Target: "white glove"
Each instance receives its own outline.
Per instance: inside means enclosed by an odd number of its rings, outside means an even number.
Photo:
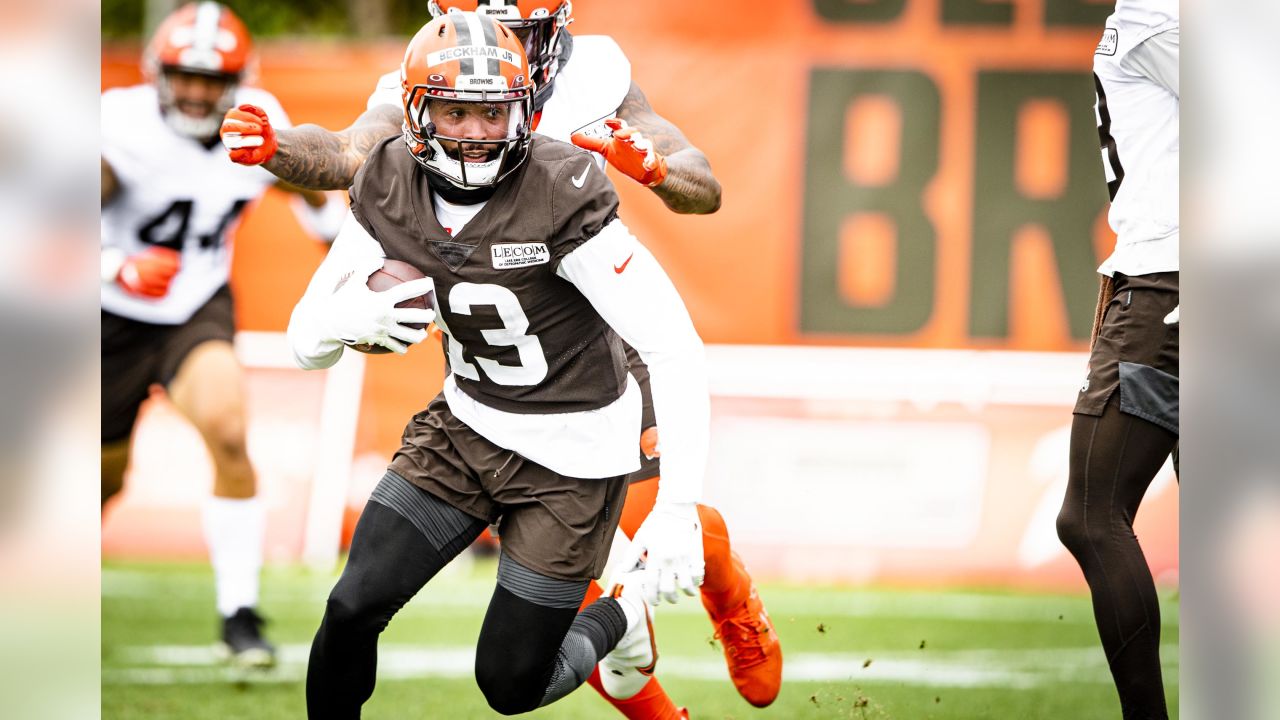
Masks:
[[[1169,325],[1177,325],[1180,321],[1180,305],[1177,305],[1164,319],[1164,324]]]
[[[702,539],[702,530],[695,503],[657,503],[636,532],[622,566],[624,570],[643,565],[643,581],[646,600],[652,605],[657,604],[659,597],[671,603],[679,601],[675,591],[678,587],[685,595],[694,596],[705,575]]]
[[[418,343],[427,337],[427,330],[407,327],[402,323],[429,323],[435,319],[435,311],[431,309],[394,307],[398,303],[434,290],[432,278],[422,278],[403,283],[384,291],[376,292],[369,289],[357,272],[325,299],[325,307],[317,314],[326,322],[326,335],[347,344],[371,344],[381,346],[400,354],[407,352],[407,345]]]

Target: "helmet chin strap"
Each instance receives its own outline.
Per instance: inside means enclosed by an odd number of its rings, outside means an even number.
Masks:
[[[460,187],[441,175],[428,171],[424,168],[419,168],[427,175],[429,188],[444,200],[453,204],[470,205],[484,202],[491,198],[497,189],[497,184],[485,187],[467,188]],[[423,129],[428,138],[436,135],[437,128],[434,122],[428,122]]]
[[[457,166],[458,177],[437,167],[431,168],[422,165],[421,158],[418,163],[427,171],[431,181],[431,187],[439,192],[444,199],[459,204],[472,204],[484,201],[491,197],[500,180],[496,179],[484,184],[477,183],[472,184],[467,172],[467,161],[463,153],[463,147],[467,141],[455,138],[448,138],[449,142],[455,144],[456,157],[446,150],[441,139],[436,136],[437,126],[429,121],[423,128],[429,139],[426,143],[433,158],[442,158]],[[485,162],[486,165],[499,164],[493,170],[494,174],[501,171],[500,164],[508,151],[501,146],[492,151],[492,159]]]

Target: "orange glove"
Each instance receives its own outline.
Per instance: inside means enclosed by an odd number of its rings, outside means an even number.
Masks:
[[[668,172],[665,158],[653,148],[651,141],[642,135],[640,131],[627,125],[621,118],[612,118],[605,121],[606,126],[613,130],[609,138],[597,138],[579,133],[571,136],[572,142],[579,147],[602,154],[608,162],[620,171],[651,189],[663,182]]]
[[[233,162],[244,165],[259,165],[270,160],[278,148],[276,136],[265,111],[258,107],[247,104],[243,104],[226,112],[220,131],[223,144],[229,151],[229,157]]]
[[[654,459],[660,457],[658,428],[655,425],[647,428],[642,432],[640,443],[641,450],[645,457],[649,459]]]
[[[134,296],[155,299],[166,295],[173,279],[180,269],[181,261],[181,253],[168,247],[154,246],[124,259],[116,278],[117,282],[125,291]]]

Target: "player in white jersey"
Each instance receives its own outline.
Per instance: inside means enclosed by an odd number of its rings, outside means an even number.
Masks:
[[[1079,563],[1091,590],[1096,623],[1126,718],[1168,718],[1160,662],[1160,612],[1154,582],[1134,532],[1132,522],[1151,480],[1178,444],[1178,329],[1179,21],[1177,0],[1120,0],[1107,23],[1094,57],[1097,119],[1106,178],[1112,201],[1108,219],[1118,238],[1114,251],[1099,268],[1102,283],[1087,376],[1076,403],[1071,436],[1069,484],[1057,524],[1060,538]]]
[[[231,259],[230,234],[245,208],[278,182],[270,173],[229,163],[218,145],[217,131],[226,109],[240,103],[263,106],[287,124],[287,119],[275,98],[263,90],[240,86],[252,60],[249,35],[238,18],[218,3],[202,2],[180,7],[161,24],[144,57],[148,84],[106,91],[101,98],[102,146],[102,505],[122,489],[136,416],[153,383],[165,386],[175,407],[201,431],[216,467],[213,496],[203,515],[214,571],[224,647],[236,661],[248,664],[271,664],[274,652],[262,636],[257,610],[259,569],[262,563],[263,511],[256,496],[256,478],[245,452],[242,373],[232,349],[233,317],[228,283]],[[294,210],[314,234],[331,241],[345,214],[345,205],[317,192],[303,191]]]
[[[630,76],[630,62],[612,38],[605,36],[571,36],[566,29],[571,20],[571,3],[564,0],[433,0],[427,4],[433,16],[470,9],[496,19],[514,31],[524,44],[537,90],[534,101],[536,132],[595,151],[601,168],[607,163],[651,189],[671,210],[681,213],[714,213],[720,206],[720,187],[704,154],[690,143],[676,126],[655,112]],[[283,179],[305,188],[332,189],[348,187],[372,146],[389,135],[400,135],[404,118],[399,71],[389,72],[380,78],[363,114],[349,127],[336,133],[311,124],[274,134],[259,115],[230,110],[222,134],[234,161],[262,165]],[[742,560],[732,551],[724,521],[714,509],[700,504],[707,574],[702,589],[702,600],[716,626],[735,687],[753,706],[768,706],[781,688],[782,655],[777,636]],[[653,503],[658,474],[657,431],[650,411],[645,416],[644,468],[633,476],[621,528],[632,537]],[[679,712],[655,679],[632,697],[620,699],[608,695],[594,674],[590,684],[631,719],[677,717]],[[646,394],[646,409],[650,409],[647,374],[632,351],[633,370]],[[600,591],[594,588],[588,602]]]

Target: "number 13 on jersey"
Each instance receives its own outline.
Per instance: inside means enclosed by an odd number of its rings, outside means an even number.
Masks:
[[[480,369],[495,384],[507,386],[535,386],[547,376],[548,368],[543,349],[536,335],[528,335],[529,321],[515,294],[507,288],[492,284],[479,284],[463,282],[453,286],[446,298],[439,298],[442,304],[436,322],[447,335],[445,339],[451,371],[460,376],[475,381],[481,381]],[[515,347],[519,357],[519,365],[504,365],[469,349],[479,367],[465,360],[464,354],[466,350],[446,325],[443,316],[446,312],[462,315],[471,315],[475,306],[490,306],[495,307],[503,324],[501,328],[480,330],[487,345],[494,347]]]

